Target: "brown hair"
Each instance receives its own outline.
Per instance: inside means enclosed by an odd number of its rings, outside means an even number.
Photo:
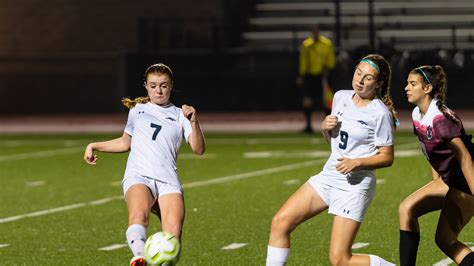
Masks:
[[[174,80],[172,70],[166,65],[162,63],[158,63],[152,65],[147,68],[144,74],[144,83],[146,84],[148,76],[151,74],[166,75],[168,76],[171,82],[171,86],[174,82]],[[126,107],[130,109],[134,107],[137,103],[146,103],[150,101],[149,96],[144,96],[146,97],[137,97],[133,100],[127,97],[122,99],[122,104],[126,106]]]
[[[422,80],[425,85],[432,84],[432,90],[430,94],[433,98],[437,100],[437,106],[441,113],[448,119],[454,122],[459,125],[461,125],[461,122],[447,107],[445,103],[446,99],[447,87],[447,77],[445,72],[442,66],[438,65],[432,66],[426,65],[415,68],[410,71],[410,74],[415,74],[420,76]]]
[[[359,64],[363,60],[369,60],[376,64],[378,68],[377,71],[378,72],[377,79],[380,83],[380,86],[376,88],[376,95],[387,107],[391,113],[393,121],[393,124],[395,128],[397,127],[399,122],[396,110],[390,94],[391,74],[392,74],[390,65],[386,59],[382,55],[376,54],[370,54],[359,60]]]

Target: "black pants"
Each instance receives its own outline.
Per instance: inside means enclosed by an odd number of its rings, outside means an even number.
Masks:
[[[311,99],[313,103],[311,109],[316,110],[322,110],[326,107],[324,106],[323,83],[323,76],[321,75],[305,75],[303,78],[303,87],[302,85],[303,93],[303,97],[307,97]]]

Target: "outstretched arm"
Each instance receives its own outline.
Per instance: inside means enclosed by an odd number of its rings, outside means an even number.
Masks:
[[[192,132],[190,135],[188,140],[191,147],[194,153],[199,155],[203,155],[205,151],[205,143],[204,136],[200,127],[200,126],[196,110],[193,106],[186,105],[182,105],[182,110],[185,117],[190,121],[192,128]]]
[[[455,155],[459,162],[463,173],[466,179],[466,181],[470,189],[472,194],[474,194],[474,166],[472,160],[471,154],[467,149],[460,137],[456,137],[451,140],[448,145]]]
[[[107,141],[92,143],[88,144],[85,150],[83,159],[87,163],[91,165],[95,165],[97,161],[97,157],[94,153],[94,151],[108,152],[113,153],[117,153],[126,152],[130,150],[131,140],[131,136],[124,132],[122,136],[118,138]]]
[[[338,158],[339,163],[336,167],[336,170],[344,174],[348,174],[350,172],[355,170],[368,169],[376,169],[391,166],[393,162],[394,158],[394,149],[392,144],[391,146],[387,146],[379,147],[379,152],[372,156],[364,158],[356,158],[352,159],[346,158]]]

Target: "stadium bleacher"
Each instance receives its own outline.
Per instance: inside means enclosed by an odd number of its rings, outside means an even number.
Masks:
[[[432,49],[436,47],[448,49],[453,48],[470,49],[474,48],[474,2],[470,0],[458,0],[454,1],[374,1],[373,5],[375,34],[376,42],[390,42],[398,49],[409,50]],[[330,37],[334,37],[334,31],[336,7],[334,1],[299,1],[267,0],[255,5],[255,16],[249,19],[250,30],[243,33],[243,37],[248,46],[258,49],[288,49],[309,35],[309,27],[317,23],[321,25],[322,33]],[[341,43],[341,49],[353,49],[367,42],[369,35],[368,27],[369,21],[368,17],[369,9],[368,1],[357,1],[344,1],[340,3]]]

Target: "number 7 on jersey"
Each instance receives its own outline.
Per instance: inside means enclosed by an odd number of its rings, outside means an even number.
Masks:
[[[152,138],[152,140],[156,140],[156,138],[162,127],[163,126],[156,124],[152,123],[150,124],[151,128],[155,128]]]

